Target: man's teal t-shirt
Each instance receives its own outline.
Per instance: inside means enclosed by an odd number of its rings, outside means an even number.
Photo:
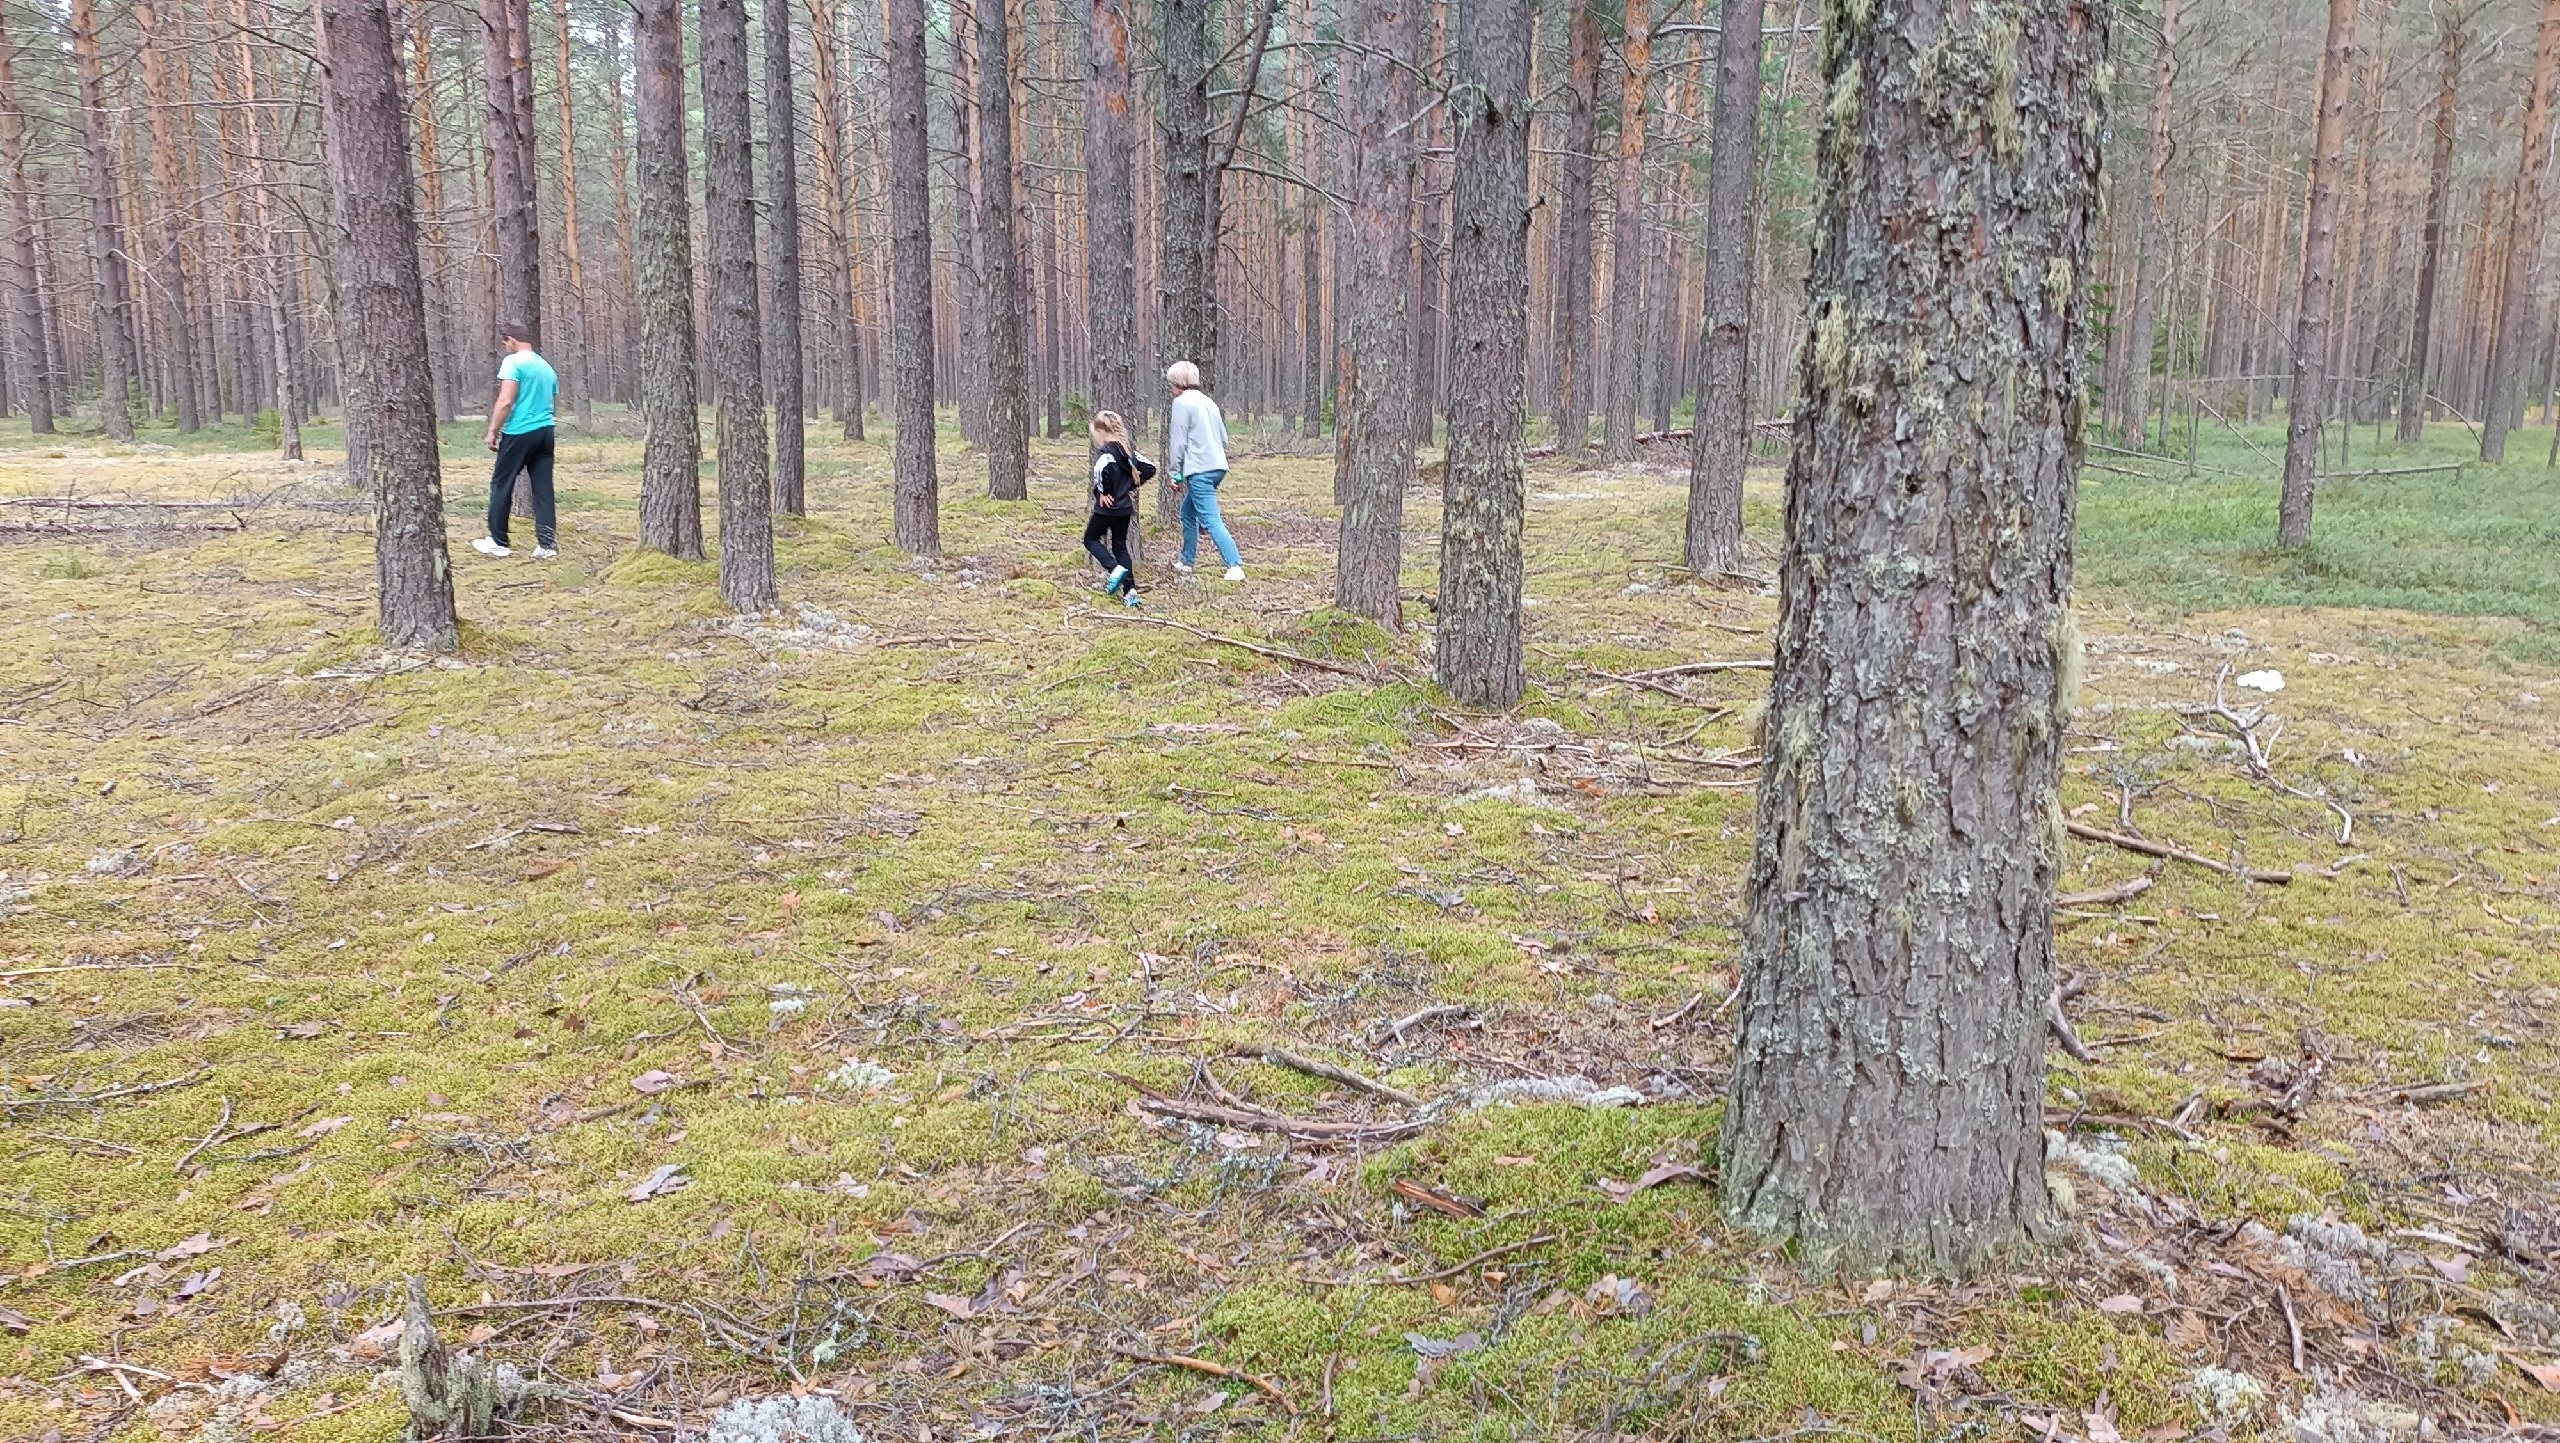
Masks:
[[[512,380],[517,383],[517,396],[502,430],[505,435],[518,435],[554,426],[553,404],[557,386],[556,372],[538,353],[526,351],[509,353],[498,372],[500,381]]]

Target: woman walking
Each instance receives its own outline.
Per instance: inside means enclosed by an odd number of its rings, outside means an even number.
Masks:
[[[1228,473],[1227,433],[1219,406],[1200,386],[1198,367],[1190,361],[1180,361],[1167,368],[1166,379],[1174,395],[1170,408],[1167,464],[1171,469],[1172,485],[1180,495],[1181,549],[1174,570],[1187,575],[1194,570],[1200,533],[1205,530],[1225,566],[1225,580],[1238,583],[1246,578],[1238,549],[1220,513],[1218,489]]]
[[[1100,590],[1120,597],[1132,609],[1142,605],[1134,577],[1134,565],[1128,546],[1128,533],[1136,515],[1136,495],[1139,488],[1157,474],[1156,465],[1131,451],[1126,425],[1118,413],[1108,410],[1095,413],[1088,426],[1094,453],[1091,490],[1093,509],[1082,538],[1086,551],[1106,574]]]

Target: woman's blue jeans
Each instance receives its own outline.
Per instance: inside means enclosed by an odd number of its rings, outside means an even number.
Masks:
[[[1186,568],[1195,565],[1200,531],[1205,529],[1224,564],[1229,567],[1241,567],[1240,553],[1221,515],[1218,500],[1218,487],[1228,472],[1221,470],[1191,474],[1183,478],[1183,491],[1179,511],[1181,535],[1181,562]]]

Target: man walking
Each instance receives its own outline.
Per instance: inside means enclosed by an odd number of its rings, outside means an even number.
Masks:
[[[512,554],[509,544],[509,510],[517,476],[528,476],[536,530],[535,560],[556,558],[556,522],[553,480],[555,370],[535,350],[526,325],[510,321],[500,332],[507,354],[498,372],[498,389],[491,407],[484,444],[496,454],[486,521],[488,534],[472,544],[483,555],[503,558]]]
[[[1226,581],[1239,582],[1246,579],[1240,555],[1219,508],[1218,489],[1228,472],[1227,432],[1219,405],[1201,388],[1198,368],[1192,361],[1177,361],[1166,370],[1166,380],[1172,391],[1166,463],[1179,494],[1180,556],[1173,569],[1186,575],[1194,570],[1200,533],[1205,529],[1224,564]]]

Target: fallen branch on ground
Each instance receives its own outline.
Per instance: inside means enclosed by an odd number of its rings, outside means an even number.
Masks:
[[[1261,1060],[1314,1077],[1330,1080],[1411,1109],[1418,1109],[1426,1105],[1423,1099],[1413,1094],[1355,1072],[1283,1049],[1248,1043],[1231,1048],[1234,1056]]]
[[[42,1096],[20,1099],[0,1099],[0,1113],[11,1115],[97,1105],[112,1099],[149,1094],[193,1084],[210,1075],[210,1068],[200,1068],[193,1072],[167,1080],[107,1089],[96,1093],[59,1096]]]
[[[1226,1106],[1173,1097],[1117,1072],[1107,1074],[1140,1094],[1137,1104],[1144,1110],[1184,1120],[1278,1133],[1305,1141],[1324,1142],[1361,1140],[1392,1141],[1423,1131],[1424,1123],[1409,1121],[1382,1123],[1346,1123],[1295,1118],[1248,1107]]]
[[[1474,1013],[1471,1007],[1455,1004],[1444,1004],[1425,1007],[1406,1016],[1384,1024],[1372,1032],[1370,1039],[1372,1047],[1390,1040],[1401,1041],[1407,1031],[1430,1022],[1456,1017],[1470,1017]]]
[[[2138,854],[2187,863],[2251,881],[2274,885],[2288,884],[2296,879],[2292,872],[2240,868],[2176,846],[2104,830],[2066,819],[2065,828],[2070,835],[2086,840],[2107,843]]]
[[[1347,1286],[1366,1283],[1381,1286],[1408,1286],[1444,1280],[1501,1257],[1558,1241],[1558,1234],[1543,1233],[1526,1239],[1488,1249],[1450,1266],[1426,1273],[1407,1275],[1396,1275],[1375,1279],[1312,1279],[1316,1283],[1334,1286]]]
[[[1296,1417],[1299,1409],[1278,1386],[1265,1378],[1209,1360],[1185,1355],[1152,1354],[1115,1346],[1111,1350],[1117,1355],[1135,1362],[1179,1368],[1245,1384],[1264,1394],[1287,1416]]]
[[[1127,612],[1105,612],[1096,610],[1093,616],[1178,630],[1208,641],[1289,663],[1302,665],[1366,681],[1379,680],[1376,670],[1306,655],[1247,641],[1168,619]]]
[[[2055,899],[2056,907],[2069,908],[2122,903],[2146,892],[2156,885],[2155,879],[2148,875],[2142,875],[2105,887],[2085,892],[2060,894]]]

